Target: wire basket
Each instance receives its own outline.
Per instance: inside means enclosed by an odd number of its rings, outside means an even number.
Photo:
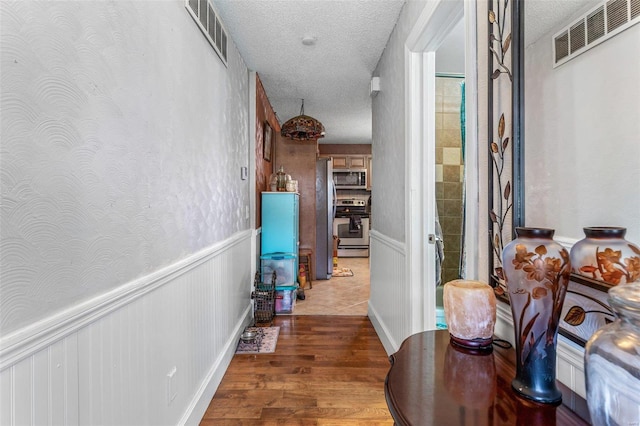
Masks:
[[[254,283],[255,288],[251,295],[254,302],[254,322],[256,325],[261,324],[271,324],[275,315],[275,286],[277,279],[276,272],[275,271],[265,274],[256,271]]]

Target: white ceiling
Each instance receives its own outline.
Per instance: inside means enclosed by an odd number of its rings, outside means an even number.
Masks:
[[[213,0],[226,29],[249,68],[259,74],[270,101],[281,123],[299,114],[303,98],[305,113],[321,121],[326,128],[326,136],[319,143],[371,143],[371,98],[369,92],[370,80],[400,13],[405,0]],[[594,4],[594,0],[530,0],[524,2],[526,17],[525,27],[527,44],[560,25],[586,6]],[[304,37],[315,37],[316,43],[310,46],[301,44]]]
[[[602,0],[529,0],[524,1],[525,9],[525,33],[526,45],[531,44],[550,31],[556,31],[569,24],[571,19],[580,13],[594,6],[599,3],[603,3]],[[551,43],[551,38],[548,42]]]
[[[215,0],[215,4],[226,28],[249,68],[259,74],[271,103],[281,123],[299,114],[303,98],[305,113],[321,121],[326,128],[326,136],[320,143],[371,143],[371,99],[369,95],[369,84],[374,70],[397,20],[405,0]],[[317,38],[316,45],[304,46],[302,40],[306,35]]]

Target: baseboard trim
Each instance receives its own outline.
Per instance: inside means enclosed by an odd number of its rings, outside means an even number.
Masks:
[[[398,348],[398,346],[386,327],[381,320],[375,308],[369,302],[368,311],[368,316],[373,325],[375,330],[387,354],[390,355],[396,352]]]
[[[168,283],[221,253],[251,237],[252,229],[236,233],[229,238],[142,278],[137,279],[92,299],[77,304],[66,310],[4,336],[0,340],[0,371],[26,358],[99,319],[106,316],[115,311]]]

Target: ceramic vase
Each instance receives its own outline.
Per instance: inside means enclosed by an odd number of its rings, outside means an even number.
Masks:
[[[590,338],[585,347],[585,368],[587,399],[591,419],[594,425],[640,425],[640,282],[610,288],[609,293],[609,302],[616,316],[615,321],[602,327]]]
[[[565,248],[553,240],[554,230],[543,228],[516,228],[517,238],[504,247],[502,258],[507,289],[514,322],[516,358],[516,376],[512,382],[512,388],[521,396],[539,403],[556,404],[561,403],[562,395],[556,384],[556,358],[557,336],[561,312],[565,297],[571,270],[569,254]]]
[[[585,238],[575,243],[570,254],[573,272],[586,277],[605,282],[613,286],[633,282],[640,281],[640,249],[637,245],[625,240],[626,228],[620,227],[584,227]]]

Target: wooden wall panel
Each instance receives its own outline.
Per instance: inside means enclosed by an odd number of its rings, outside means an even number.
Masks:
[[[280,136],[278,132],[276,139],[276,163],[277,167],[282,165],[286,173],[291,175],[292,179],[298,180],[300,199],[300,246],[315,250],[316,244],[316,207],[315,203],[316,183],[315,179],[317,152],[317,140],[300,141]]]
[[[320,155],[341,154],[349,155],[351,154],[355,154],[372,155],[372,144],[319,144],[318,147]]]
[[[261,226],[261,192],[268,190],[269,178],[271,174],[276,170],[275,164],[275,153],[272,149],[272,158],[270,162],[263,159],[264,145],[263,137],[264,131],[264,123],[268,121],[273,130],[274,135],[279,134],[281,128],[277,117],[270,103],[259,76],[256,73],[256,148],[256,177],[256,229]]]

